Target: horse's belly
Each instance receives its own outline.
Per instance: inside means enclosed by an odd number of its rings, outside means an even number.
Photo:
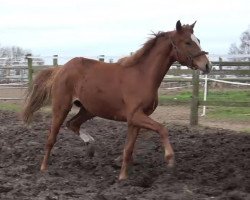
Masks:
[[[100,95],[93,95],[95,94],[90,95],[84,94],[86,95],[82,95],[82,97],[80,100],[83,105],[85,108],[87,110],[94,115],[97,116],[108,119],[119,121],[126,121],[126,119],[123,102],[122,99],[116,96],[108,95],[104,95],[98,94]]]

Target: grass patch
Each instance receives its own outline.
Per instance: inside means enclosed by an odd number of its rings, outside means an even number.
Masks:
[[[0,103],[0,110],[5,110],[17,112],[21,111],[21,105],[13,103],[1,102]]]
[[[0,110],[1,110],[9,111],[18,112],[22,111],[22,104],[14,103],[4,102],[0,102]],[[51,111],[51,107],[49,106],[45,106],[40,109],[41,112],[50,113]]]
[[[218,119],[246,121],[249,120],[250,122],[250,107],[209,107],[208,111],[207,113],[209,118],[214,119]],[[212,90],[208,92],[207,100],[210,101],[234,102],[250,102],[250,91],[248,90],[238,90],[216,91],[212,91]],[[190,105],[188,104],[191,100],[192,96],[192,92],[190,91],[185,91],[177,94],[171,95],[160,95],[159,98],[159,104],[162,105],[172,105],[185,104]],[[203,100],[203,92],[201,89],[199,96],[200,100]]]
[[[209,100],[214,101],[212,100],[220,101],[237,102],[250,102],[250,91],[248,90],[232,90],[228,91],[211,91],[208,93],[207,100]],[[203,98],[203,91],[201,95],[202,100]]]
[[[214,119],[226,119],[240,121],[250,121],[250,108],[248,107],[209,107],[207,114],[208,117]]]
[[[159,98],[159,105],[167,105],[165,106],[174,105],[189,105],[191,100],[192,96],[191,92],[187,91],[188,92],[182,92],[178,94],[172,95],[160,95]]]
[[[246,129],[241,129],[240,131],[248,133],[250,133],[250,128],[244,128]]]
[[[250,91],[248,90],[230,90],[228,91],[209,91],[207,98],[208,101],[220,101],[239,102],[250,102]],[[160,101],[172,100],[189,101],[191,100],[192,96],[192,92],[190,91],[186,91],[173,95],[162,95],[159,97]],[[199,97],[202,101],[204,97],[204,93],[201,89],[199,96]]]
[[[179,94],[171,95],[160,95],[159,97],[159,101],[175,100],[184,101],[190,101],[192,97],[192,93],[189,91],[185,91],[187,92],[180,92]]]

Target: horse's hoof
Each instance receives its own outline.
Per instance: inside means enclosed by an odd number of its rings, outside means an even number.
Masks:
[[[173,158],[167,161],[167,167],[172,169],[173,168],[175,167],[175,159]]]
[[[44,166],[41,166],[40,171],[44,173],[48,171],[48,167]]]
[[[83,131],[84,130],[80,130],[79,135],[81,139],[86,143],[84,144],[93,143],[95,141],[93,137],[89,134],[88,133]]]
[[[124,174],[120,174],[118,178],[119,181],[127,180],[128,176]]]
[[[165,158],[167,163],[167,167],[169,168],[173,168],[175,165],[175,159],[173,154],[168,154],[170,155],[165,155]]]

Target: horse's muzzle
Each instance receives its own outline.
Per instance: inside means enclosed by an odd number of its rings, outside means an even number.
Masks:
[[[205,69],[203,72],[203,74],[206,74],[210,73],[212,66],[210,62],[206,64]]]

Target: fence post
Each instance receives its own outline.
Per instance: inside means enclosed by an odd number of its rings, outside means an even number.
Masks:
[[[221,64],[223,60],[221,59],[223,58],[219,57],[219,70],[222,70],[222,64]]]
[[[222,63],[223,61],[221,57],[219,57],[219,70],[222,71],[223,69],[223,67]],[[226,76],[224,74],[219,74],[221,75],[218,77],[223,78]]]
[[[193,86],[192,95],[191,105],[190,118],[190,124],[191,126],[195,126],[198,125],[198,114],[199,98],[199,70],[193,70],[193,75],[192,82]]]
[[[58,55],[53,55],[53,66],[56,67],[58,66]]]
[[[33,61],[31,57],[33,55],[31,54],[27,54],[26,57],[28,64],[28,74],[29,88],[32,84],[33,80],[33,74],[32,61]]]

